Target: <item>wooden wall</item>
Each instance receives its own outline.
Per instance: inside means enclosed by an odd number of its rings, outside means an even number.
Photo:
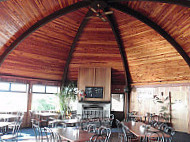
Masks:
[[[86,85],[87,86],[92,87],[103,87],[104,89],[104,94],[103,98],[85,98],[85,101],[110,101],[111,91],[111,68],[81,68],[79,69],[78,86],[79,90],[85,90]]]
[[[130,111],[138,111],[140,115],[145,115],[147,112],[159,114],[162,104],[153,101],[153,96],[156,95],[160,98],[165,98],[169,95],[169,92],[171,92],[171,100],[173,104],[171,105],[172,111],[172,124],[176,131],[189,132],[190,134],[190,126],[189,128],[190,118],[189,120],[190,114],[189,112],[190,108],[190,102],[189,104],[190,96],[190,84],[185,84],[187,85],[182,86],[179,84],[174,86],[173,85],[161,86],[156,86],[146,87],[140,86],[142,87],[134,86],[132,92],[130,99]],[[163,97],[161,95],[163,92]]]

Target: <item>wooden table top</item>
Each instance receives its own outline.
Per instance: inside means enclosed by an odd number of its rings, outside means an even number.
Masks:
[[[0,122],[0,128],[5,127],[13,123],[11,122]]]
[[[145,137],[145,134],[149,132],[148,131],[159,132],[161,131],[155,128],[151,127],[149,127],[151,128],[147,130],[149,131],[144,130],[142,126],[147,124],[143,123],[144,122],[134,122],[130,121],[128,122],[123,122],[125,126],[127,126],[131,132],[137,136],[138,137]],[[170,135],[163,133],[164,135],[164,137],[170,137]]]
[[[90,133],[81,129],[78,129],[74,127],[68,127],[66,128],[53,128],[52,131],[58,133],[62,139],[65,139],[71,142],[80,142],[89,141],[92,135],[93,137],[94,133]]]

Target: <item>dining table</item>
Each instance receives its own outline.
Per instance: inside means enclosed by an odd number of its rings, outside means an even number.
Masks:
[[[62,123],[66,124],[66,126],[70,125],[68,126],[72,125],[73,127],[73,125],[78,126],[78,125],[80,122],[80,120],[79,119],[65,119],[61,121],[63,122]]]
[[[129,121],[127,122],[123,122],[124,125],[128,127],[131,132],[138,137],[140,141],[147,135],[151,132],[156,132],[161,134],[165,137],[167,138],[171,136],[170,135],[162,132],[160,130],[153,127],[149,125],[148,127],[150,128],[147,130],[146,131],[145,126],[147,126],[146,124],[142,122]]]
[[[13,119],[19,117],[18,115],[14,114],[0,114],[0,121],[2,118],[5,122],[7,120],[8,122],[9,119]]]
[[[12,124],[14,122],[0,122],[0,132],[4,133],[5,132],[8,130],[8,126]]]
[[[87,131],[82,130],[81,128],[71,127],[67,127],[65,128],[52,128],[52,131],[55,133],[59,134],[61,138],[70,142],[83,142],[91,140],[89,139],[95,134]]]

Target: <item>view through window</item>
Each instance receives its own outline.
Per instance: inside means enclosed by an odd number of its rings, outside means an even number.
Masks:
[[[124,94],[112,94],[111,103],[111,111],[123,111],[124,107]]]
[[[23,112],[27,111],[27,88],[28,88],[27,84],[15,83],[4,82],[0,82],[0,112],[8,112],[23,111]]]
[[[59,92],[60,88],[56,86],[52,86],[38,85],[33,85],[32,92],[33,92],[32,99],[32,110],[38,111],[49,110],[54,110],[58,111],[60,107],[59,106],[59,98],[56,94]]]

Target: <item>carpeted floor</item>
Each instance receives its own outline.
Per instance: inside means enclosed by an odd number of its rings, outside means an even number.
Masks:
[[[19,134],[18,141],[27,142],[34,142],[36,141],[35,138],[34,132],[32,128],[27,128],[29,129],[21,129],[21,133]],[[180,132],[176,132],[175,136],[174,134],[173,142],[190,142],[190,134]],[[110,138],[110,142],[119,142],[118,135],[118,129],[116,128],[112,128],[112,133]]]

